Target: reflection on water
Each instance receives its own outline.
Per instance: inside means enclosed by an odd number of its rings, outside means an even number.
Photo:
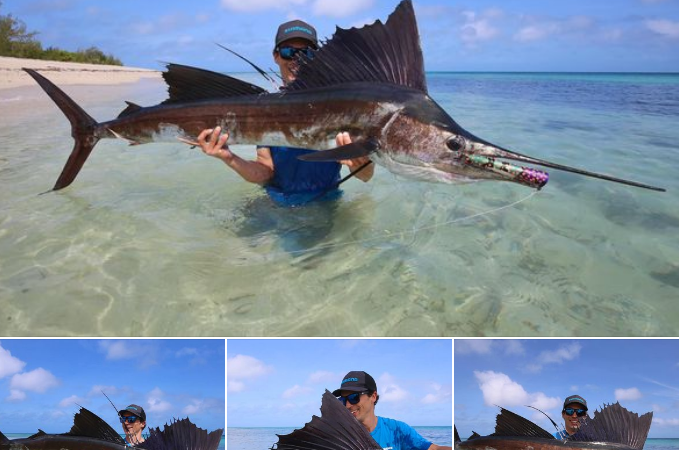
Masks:
[[[587,80],[585,75],[568,76],[468,74],[437,74],[429,78],[431,94],[465,127],[480,137],[530,155],[663,186],[669,191],[661,194],[552,171],[550,184],[535,196],[521,186],[490,182],[453,186],[400,179],[379,167],[371,183],[349,180],[340,199],[291,209],[274,206],[260,187],[246,183],[218,162],[182,144],[153,144],[132,147],[112,139],[100,142],[73,185],[61,192],[38,195],[52,187],[73,145],[67,120],[36,86],[0,92],[0,101],[13,107],[0,109],[0,335],[75,335],[326,336],[623,335],[675,335],[679,312],[679,181],[674,173],[679,155],[667,142],[679,142],[676,124],[679,81],[662,79],[667,100],[649,114],[660,88],[644,79]],[[65,89],[97,120],[111,119],[124,108],[123,99],[149,106],[163,99],[165,89],[158,81],[147,80],[133,85],[72,87]],[[580,96],[576,92],[597,92],[605,82],[606,95]],[[234,148],[243,157],[254,157],[254,148]],[[642,95],[643,105],[631,101],[630,95]]]

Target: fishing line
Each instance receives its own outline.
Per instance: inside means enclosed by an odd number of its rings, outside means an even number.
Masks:
[[[432,225],[428,225],[415,228],[408,230],[403,230],[395,232],[389,232],[383,235],[375,236],[363,239],[344,242],[321,245],[311,248],[306,249],[285,251],[280,253],[298,255],[311,252],[336,248],[345,246],[361,244],[382,239],[386,237],[403,236],[411,234],[414,235],[420,232],[435,229],[443,226],[450,225],[464,221],[470,220],[505,210],[513,207],[535,196],[540,191],[534,191],[525,197],[506,205],[467,216],[454,219],[444,222]]]

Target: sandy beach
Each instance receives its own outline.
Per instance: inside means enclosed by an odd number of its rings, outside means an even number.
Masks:
[[[24,68],[31,68],[47,74],[51,81],[58,85],[105,85],[135,82],[142,78],[157,78],[161,77],[161,72],[147,69],[121,66],[101,65],[76,63],[5,57],[0,57],[0,89],[9,89],[36,84],[34,80],[21,69]]]

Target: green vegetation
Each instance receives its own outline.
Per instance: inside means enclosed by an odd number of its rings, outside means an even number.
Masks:
[[[6,15],[0,14],[0,56],[5,56],[21,58],[27,58],[84,63],[114,65],[122,65],[121,61],[113,56],[104,54],[101,50],[93,47],[75,52],[66,51],[58,48],[50,47],[43,49],[41,44],[36,38],[37,32],[27,32],[24,22],[10,14]],[[0,0],[0,10],[3,5]]]

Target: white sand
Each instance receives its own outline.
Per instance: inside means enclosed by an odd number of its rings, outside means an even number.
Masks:
[[[21,68],[28,68],[35,69],[48,76],[51,81],[58,85],[94,84],[101,85],[117,84],[137,81],[141,78],[157,78],[161,76],[161,72],[147,69],[119,66],[87,64],[6,57],[0,57],[0,89],[7,89],[36,84],[35,81]]]

